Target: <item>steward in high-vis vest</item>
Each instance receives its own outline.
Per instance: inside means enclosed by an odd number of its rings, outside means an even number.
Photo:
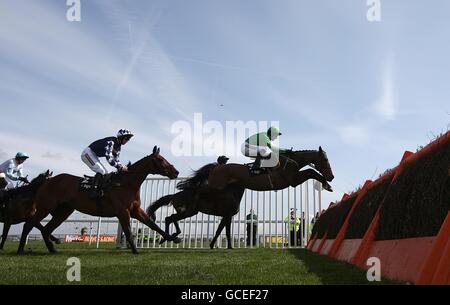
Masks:
[[[291,209],[290,215],[285,218],[285,222],[289,223],[290,246],[300,246],[301,244],[301,237],[300,226],[301,222],[300,218],[296,217],[295,216],[295,210]],[[295,236],[297,239],[297,245],[295,242]]]

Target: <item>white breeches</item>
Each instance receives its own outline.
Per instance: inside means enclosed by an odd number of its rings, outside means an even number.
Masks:
[[[7,177],[4,178],[7,183],[6,188],[5,186],[5,190],[8,190],[16,188],[18,185],[18,181],[16,181],[12,180]]]
[[[100,174],[104,175],[108,173],[107,169],[104,166],[100,161],[96,154],[88,147],[82,152],[81,158],[84,163],[93,171],[96,173],[100,173]]]
[[[272,152],[272,151],[269,147],[252,145],[247,143],[243,143],[241,147],[241,151],[244,155],[248,157],[255,158],[258,156],[264,157],[261,160],[261,167],[272,167],[273,165],[273,161],[264,158],[269,156]]]

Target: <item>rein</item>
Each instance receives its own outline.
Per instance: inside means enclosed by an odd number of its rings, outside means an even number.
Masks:
[[[286,158],[286,162],[284,166],[283,165],[283,170],[286,170],[287,164],[290,162],[294,163],[296,166],[296,167],[300,169],[300,167],[297,161],[294,160],[286,156],[282,156],[285,158]]]

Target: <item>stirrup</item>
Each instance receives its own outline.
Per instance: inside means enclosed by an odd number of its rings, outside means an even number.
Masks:
[[[263,168],[259,167],[260,168],[254,168],[250,169],[250,173],[253,177],[254,176],[260,175],[266,172],[265,171]]]

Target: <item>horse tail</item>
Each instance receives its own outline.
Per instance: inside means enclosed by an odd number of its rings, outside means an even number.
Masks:
[[[164,196],[152,203],[146,210],[147,215],[154,221],[156,220],[156,216],[155,214],[156,210],[163,206],[169,205],[171,202],[174,195],[168,195]]]
[[[216,163],[211,163],[206,165],[195,171],[191,177],[185,180],[178,182],[177,187],[177,189],[184,191],[184,190],[188,190],[197,189],[201,187],[203,183],[207,180],[210,173],[218,164]]]

